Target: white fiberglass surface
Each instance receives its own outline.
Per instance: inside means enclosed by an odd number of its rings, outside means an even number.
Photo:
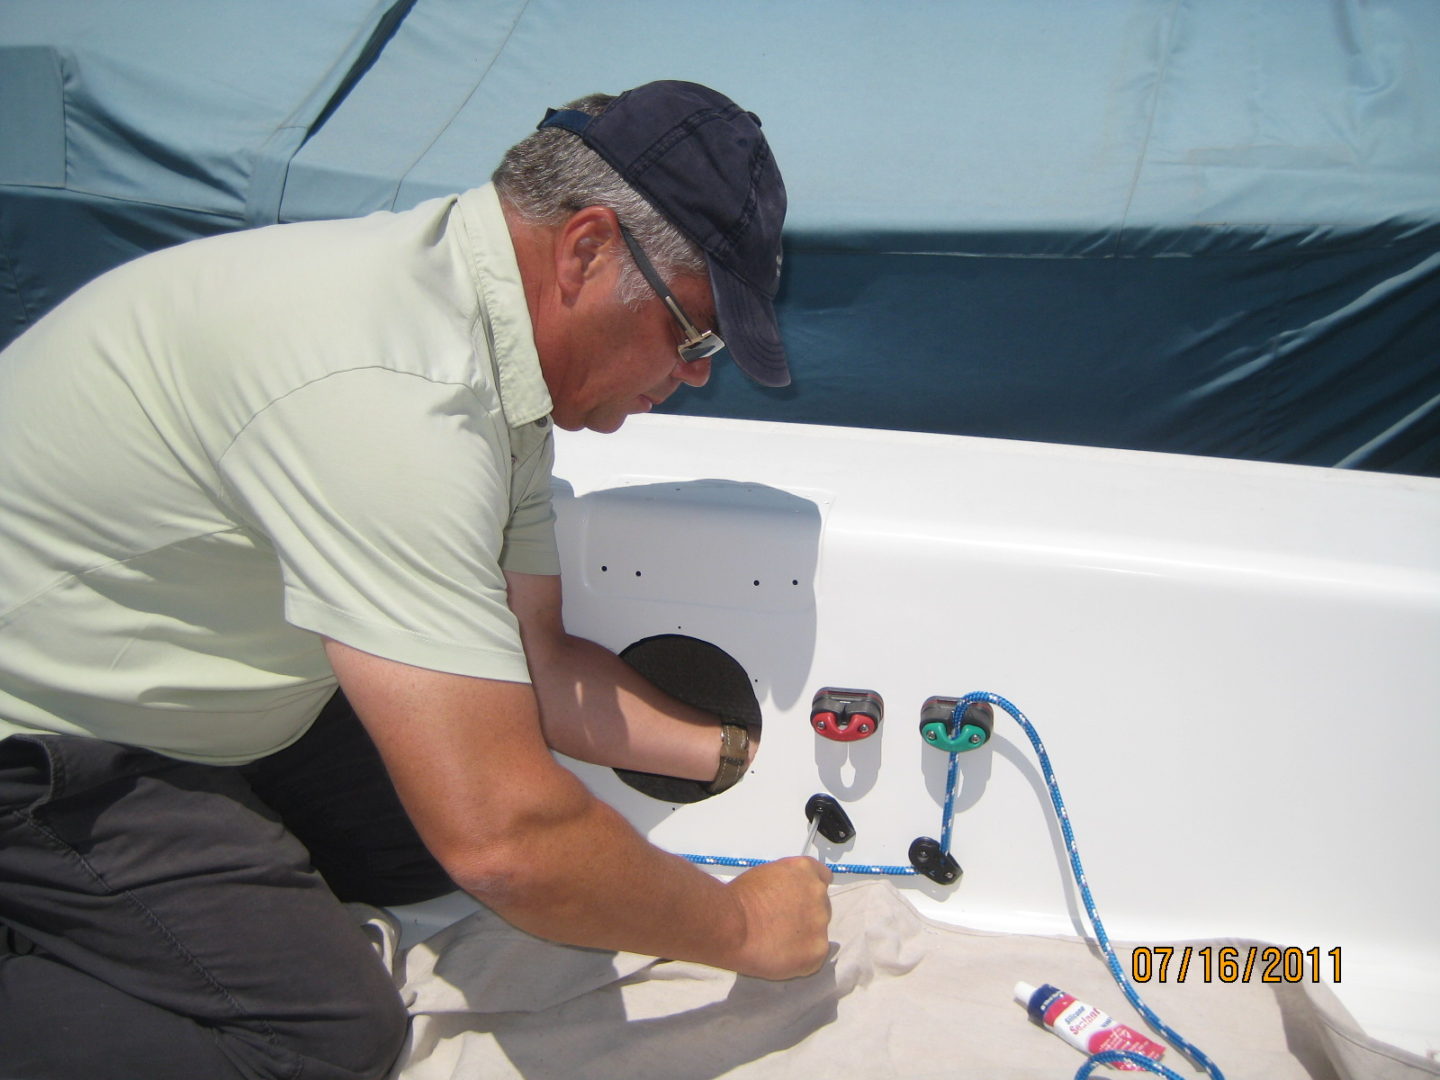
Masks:
[[[821,848],[830,861],[905,864],[912,839],[940,835],[947,758],[919,736],[919,710],[926,697],[992,690],[1024,710],[1047,745],[1101,913],[1112,938],[1160,944],[1224,936],[1343,952],[1340,996],[1372,1034],[1420,1051],[1440,1045],[1440,933],[1435,920],[1440,789],[1432,780],[1440,733],[1440,481],[986,440],[746,422],[642,416],[613,436],[560,433],[556,474],[568,626],[615,649],[658,633],[686,633],[724,648],[751,674],[764,714],[764,743],[750,776],[726,795],[678,808],[633,791],[606,770],[575,764],[576,772],[662,846],[680,852],[763,858],[798,853],[806,833],[805,800],[822,790],[841,800],[858,832],[848,844]],[[952,850],[965,875],[949,888],[913,877],[894,880],[926,915],[980,928],[1038,933],[1082,933],[1083,915],[1038,763],[1022,729],[998,711],[992,740],[961,758]],[[874,737],[846,744],[820,738],[808,723],[811,695],[825,685],[874,690],[885,700],[885,719]]]

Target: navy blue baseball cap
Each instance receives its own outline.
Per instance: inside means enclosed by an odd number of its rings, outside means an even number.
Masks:
[[[781,270],[781,232],[787,204],[783,181],[757,118],[718,92],[693,82],[655,81],[621,94],[596,116],[576,110],[550,110],[538,128],[559,127],[576,134],[673,225],[702,250],[708,263],[719,331],[739,368],[760,384],[775,387],[789,385],[790,379],[773,305]]]

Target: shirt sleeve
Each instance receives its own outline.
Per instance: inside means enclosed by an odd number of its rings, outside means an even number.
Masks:
[[[435,382],[418,375],[379,368],[364,368],[333,374],[290,392],[253,418],[222,456],[220,471],[239,518],[274,548],[283,582],[285,620],[383,658],[425,668],[506,681],[529,682],[529,675],[499,561],[512,508],[510,442],[498,400],[487,400],[471,386]]]
[[[512,432],[513,469],[511,518],[506,528],[500,563],[504,570],[530,574],[557,575],[561,571],[555,536],[555,513],[553,507],[551,479],[554,461],[553,428],[548,419],[542,422],[543,430],[532,424],[523,429],[524,438],[516,439]]]

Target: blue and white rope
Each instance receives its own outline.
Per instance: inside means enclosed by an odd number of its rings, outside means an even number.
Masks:
[[[940,847],[942,856],[949,853],[952,833],[953,812],[958,776],[957,762],[958,752],[950,752],[945,797],[943,803]],[[919,872],[912,866],[853,863],[827,863],[823,863],[832,873],[880,876],[916,876]],[[773,860],[682,853],[682,857],[698,865],[743,868],[752,868]],[[964,712],[962,707],[954,714],[957,718]],[[953,727],[959,720],[952,720]]]
[[[867,875],[909,876],[917,873],[912,866],[892,866],[873,864],[824,863],[833,873]],[[695,864],[702,865],[742,868],[750,868],[768,863],[774,860],[691,854],[684,854],[683,857]]]
[[[1024,730],[1039,760],[1064,839],[1074,878],[1080,890],[1088,918],[1094,930],[1096,940],[1104,952],[1110,973],[1127,999],[1153,1029],[1215,1080],[1224,1080],[1223,1074],[1209,1058],[1162,1021],[1142,1000],[1125,974],[1098,913],[1080,858],[1066,808],[1045,747],[1032,724],[1017,707],[1000,695],[982,691],[959,697],[951,727],[956,727],[967,705],[976,702],[987,702],[1006,711]],[[1077,1073],[1076,1080],[1085,1080],[1099,1065],[1123,1062],[1174,1080],[1184,1080],[1178,1074],[1152,1059],[1128,1051],[1106,1051],[1089,1058]]]
[[[1206,1055],[1163,1022],[1142,1000],[1125,974],[1098,913],[1081,861],[1068,815],[1046,749],[1032,724],[1017,707],[999,694],[979,690],[958,698],[950,722],[952,737],[959,731],[967,705],[984,702],[1004,710],[1021,726],[1030,741],[1040,763],[1063,836],[1072,871],[1098,944],[1104,953],[1110,973],[1129,1002],[1154,1030],[1215,1080],[1225,1080],[1222,1072]],[[1086,1080],[1101,1065],[1126,1063],[1134,1070],[1145,1071],[1174,1080],[1186,1079],[1150,1057],[1127,1051],[1106,1051],[1090,1056],[1078,1071],[1074,1080]],[[949,853],[952,836],[953,812],[958,776],[958,752],[950,752],[940,838],[941,853]],[[913,867],[864,864],[826,863],[833,873],[908,876],[918,873]],[[682,857],[696,864],[742,868],[756,867],[773,860],[687,854]]]

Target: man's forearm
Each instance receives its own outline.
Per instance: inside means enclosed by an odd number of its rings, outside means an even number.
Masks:
[[[722,741],[715,716],[681,703],[657,688],[609,650],[593,642],[568,634],[563,625],[559,577],[506,573],[510,605],[517,617],[541,716],[542,729],[547,745],[581,761],[703,781],[716,778]],[[751,729],[751,756],[758,745],[759,728]]]
[[[698,780],[712,780],[717,773],[720,745],[717,716],[686,705],[661,691],[613,653],[591,641],[569,635],[539,659],[531,658],[531,671],[540,708],[542,728],[549,746],[579,760]],[[759,729],[751,729],[751,754],[758,743]]]
[[[621,815],[595,798],[575,776],[557,763],[541,738],[534,692],[529,685],[464,677],[398,664],[328,640],[325,648],[340,682],[380,753],[402,801],[423,840],[454,880],[518,927],[552,940],[698,961],[769,977],[786,977],[814,969],[824,959],[828,908],[824,887],[829,871],[812,859],[786,859],[745,873],[728,886],[649,844]]]
[[[577,781],[573,805],[563,797],[549,804],[554,811],[511,835],[514,846],[492,851],[489,865],[510,867],[504,875],[484,875],[469,883],[475,895],[513,925],[543,938],[581,946],[637,952],[669,959],[693,961],[765,978],[789,978],[815,971],[827,954],[830,872],[813,859],[793,857],[757,867],[724,884],[682,859],[653,847],[611,808],[589,795]]]
[[[563,796],[553,792],[544,812],[509,830],[503,845],[492,847],[469,875],[461,869],[458,883],[514,925],[543,938],[589,947],[608,948],[738,968],[748,929],[742,905],[724,884],[680,858],[653,847],[614,810],[592,796],[577,782]]]

